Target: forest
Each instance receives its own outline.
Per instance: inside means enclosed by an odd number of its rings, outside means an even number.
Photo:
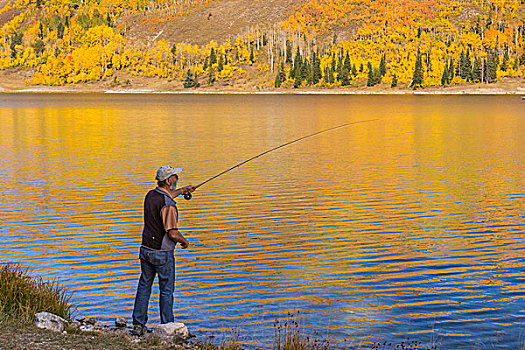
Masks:
[[[164,39],[145,42],[130,37],[129,33],[134,25],[154,33],[166,23],[219,0],[12,0],[0,10],[3,25],[0,30],[0,70],[24,69],[31,73],[24,84],[55,86],[109,80],[118,85],[129,85],[131,80],[119,81],[118,72],[159,79],[187,89],[197,89],[208,86],[234,86],[247,83],[269,89],[320,88],[363,88],[379,86],[385,89],[407,88],[411,89],[481,83],[492,84],[503,78],[522,78],[525,70],[525,3],[519,0],[309,0],[299,3],[286,19],[277,23],[263,23],[247,28],[224,42],[211,41],[203,46],[186,42],[170,42]]]

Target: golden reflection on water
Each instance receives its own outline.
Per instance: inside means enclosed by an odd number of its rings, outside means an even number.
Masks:
[[[142,202],[144,194],[153,187],[156,168],[164,163],[183,167],[182,184],[197,184],[243,160],[295,138],[344,123],[364,121],[278,150],[220,177],[199,189],[191,202],[180,199],[181,226],[193,244],[188,251],[177,251],[178,267],[176,301],[178,317],[200,332],[227,330],[237,325],[260,334],[272,334],[272,321],[285,318],[288,311],[301,311],[305,327],[317,327],[337,339],[393,338],[407,334],[427,334],[432,328],[438,331],[448,349],[469,344],[470,338],[489,339],[491,332],[499,332],[511,343],[515,332],[501,326],[523,322],[523,266],[525,134],[522,103],[516,97],[472,96],[198,96],[4,95],[0,101],[1,192],[0,231],[6,238],[0,250],[0,260],[17,261],[48,278],[59,277],[73,290],[81,312],[108,321],[117,316],[130,316],[139,271],[137,253],[142,225]],[[150,312],[151,321],[158,321],[155,294]]]

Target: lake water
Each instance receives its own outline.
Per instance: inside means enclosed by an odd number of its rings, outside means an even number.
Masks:
[[[138,249],[141,237],[143,196],[155,185],[155,170],[164,163],[183,168],[180,185],[197,184],[237,163],[280,144],[317,131],[350,122],[364,121],[287,146],[238,168],[202,186],[191,201],[178,198],[181,231],[192,241],[189,250],[176,250],[177,272],[175,299],[176,320],[185,322],[193,333],[227,338],[237,329],[241,342],[271,346],[275,320],[286,321],[290,312],[305,332],[366,350],[366,343],[387,341],[396,344],[408,338],[444,349],[519,349],[525,344],[525,105],[519,96],[384,96],[190,95],[0,94],[0,235],[0,262],[19,263],[46,279],[57,279],[74,293],[72,301],[79,305],[78,312],[110,324],[118,315],[130,319],[139,273]],[[150,326],[159,322],[157,285],[150,306]]]

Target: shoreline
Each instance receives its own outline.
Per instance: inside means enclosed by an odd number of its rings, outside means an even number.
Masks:
[[[17,94],[95,94],[122,95],[130,95],[134,94],[139,95],[325,95],[329,96],[346,95],[382,95],[386,96],[428,95],[438,96],[443,95],[476,95],[481,96],[500,95],[519,95],[525,96],[525,88],[519,88],[513,91],[507,91],[500,89],[476,89],[474,88],[449,91],[425,89],[417,90],[377,91],[360,90],[356,89],[355,91],[343,90],[270,90],[264,91],[236,90],[191,90],[187,91],[181,90],[134,89],[74,89],[52,88],[47,87],[39,89],[5,89],[0,87],[0,95]]]
[[[23,82],[28,76],[28,71],[17,69],[9,70],[0,70],[0,95],[15,94],[124,94],[151,95],[155,94],[162,95],[328,95],[382,95],[437,95],[521,95],[525,96],[525,77],[502,78],[494,84],[478,83],[473,84],[467,83],[444,87],[440,86],[432,86],[415,90],[404,87],[391,88],[385,84],[372,87],[355,86],[347,87],[308,87],[295,89],[291,87],[276,88],[272,87],[265,87],[262,81],[247,81],[230,85],[222,84],[185,89],[179,82],[169,82],[153,77],[132,76],[128,74],[119,76],[119,81],[130,80],[131,84],[127,85],[115,83],[110,79],[106,79],[84,83],[56,86],[28,85]]]

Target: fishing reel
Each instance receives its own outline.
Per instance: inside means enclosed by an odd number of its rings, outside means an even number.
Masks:
[[[189,200],[192,198],[192,194],[189,192],[183,194],[184,198],[184,199]]]

